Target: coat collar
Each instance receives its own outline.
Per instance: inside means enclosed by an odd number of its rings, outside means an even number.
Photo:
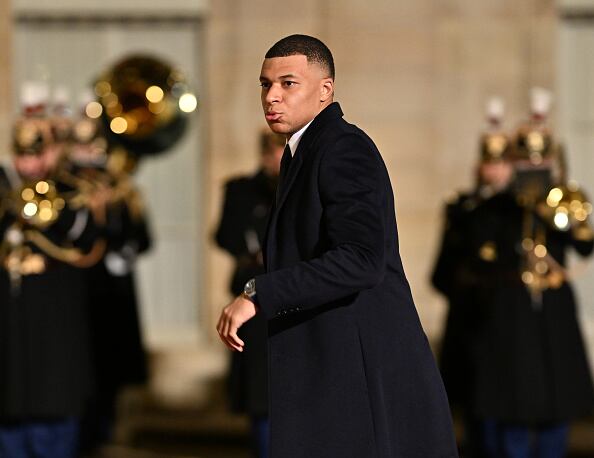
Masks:
[[[316,116],[301,138],[294,156],[291,163],[283,188],[276,191],[282,193],[279,197],[277,206],[273,200],[273,207],[269,217],[265,236],[264,249],[264,258],[268,269],[270,265],[267,258],[270,251],[271,234],[274,234],[278,214],[280,209],[283,205],[299,171],[302,165],[304,157],[320,133],[329,122],[336,119],[342,118],[343,113],[338,102],[333,102]]]
[[[295,153],[295,158],[301,151],[309,149],[313,141],[326,124],[335,119],[340,118],[344,115],[338,102],[333,102],[318,114],[313,120],[303,135],[298,145],[297,151]]]
[[[343,113],[338,102],[333,102],[316,116],[304,133],[299,143],[287,174],[283,188],[279,190],[281,194],[278,201],[277,212],[282,206],[290,190],[301,167],[305,155],[318,135],[328,123],[335,119],[341,118]]]

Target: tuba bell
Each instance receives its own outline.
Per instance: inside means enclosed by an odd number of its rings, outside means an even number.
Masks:
[[[144,55],[133,55],[125,58],[118,62],[98,79],[94,87],[98,100],[91,110],[87,110],[87,114],[101,118],[110,143],[118,144],[130,152],[138,156],[157,154],[168,149],[181,138],[187,127],[187,114],[193,112],[197,105],[196,97],[190,90],[183,73],[164,62],[153,57]]]

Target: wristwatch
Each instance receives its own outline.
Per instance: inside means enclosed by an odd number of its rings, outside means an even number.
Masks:
[[[248,299],[256,304],[257,303],[256,298],[256,285],[255,278],[252,278],[246,282],[245,287],[244,285],[243,295]]]

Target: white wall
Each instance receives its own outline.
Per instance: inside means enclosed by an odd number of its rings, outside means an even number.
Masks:
[[[592,200],[594,196],[594,17],[581,20],[576,18],[563,20],[560,26],[558,48],[558,105],[559,133],[567,146],[569,171],[570,177],[577,180]],[[577,295],[579,300],[583,331],[589,347],[592,365],[594,369],[594,263],[581,261],[574,259],[572,270],[576,276]],[[590,1],[590,11],[594,13],[594,1]]]
[[[594,0],[557,0],[557,4],[560,10],[566,12],[580,12],[588,11],[592,12],[594,9]]]

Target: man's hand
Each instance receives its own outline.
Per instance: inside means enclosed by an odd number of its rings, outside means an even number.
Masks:
[[[221,313],[217,326],[217,330],[221,339],[231,350],[242,352],[245,344],[238,336],[237,332],[239,328],[256,314],[256,308],[255,304],[244,296],[240,295],[235,300],[225,307]]]

